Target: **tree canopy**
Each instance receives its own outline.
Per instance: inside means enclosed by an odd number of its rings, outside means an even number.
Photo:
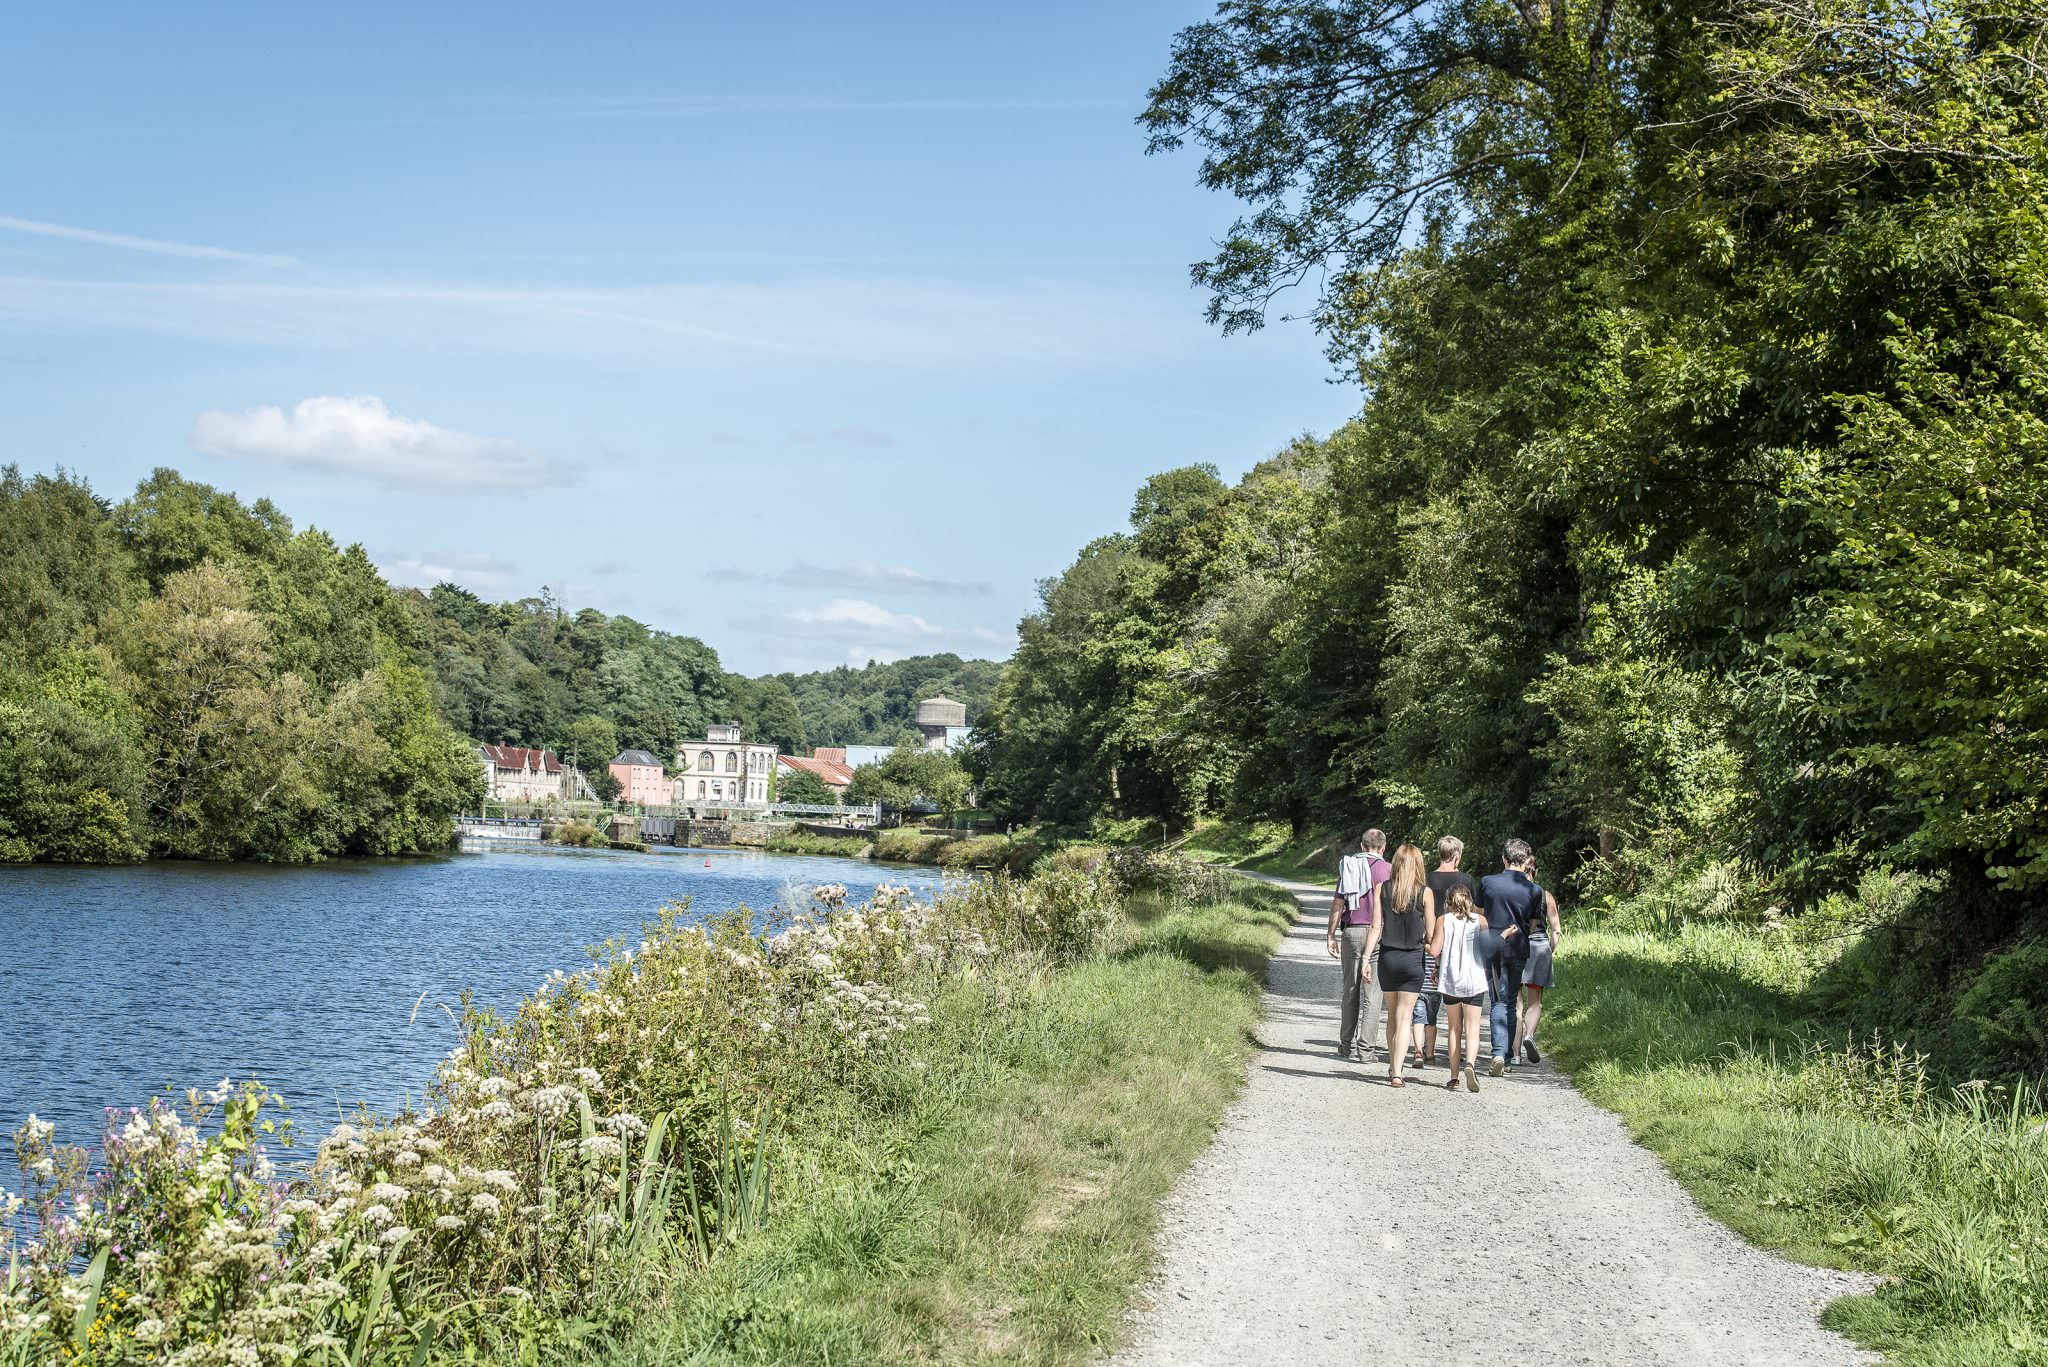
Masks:
[[[1130,532],[1091,543],[1043,592],[975,740],[983,800],[1010,816],[1080,826],[1115,816],[1183,822],[1208,811],[1495,841],[1528,835],[1591,890],[1635,887],[1652,871],[1740,859],[1783,904],[1803,904],[1878,861],[1939,875],[1985,945],[2019,925],[2048,882],[2048,478],[2048,294],[2047,15],[1977,0],[1908,5],[1795,0],[1404,5],[1360,0],[1231,0],[1180,37],[1141,121],[1154,151],[1199,147],[1201,180],[1247,206],[1233,232],[1194,272],[1226,328],[1255,327],[1303,284],[1334,361],[1362,385],[1359,418],[1326,438],[1299,440],[1227,487],[1203,466],[1156,475],[1136,495]]]

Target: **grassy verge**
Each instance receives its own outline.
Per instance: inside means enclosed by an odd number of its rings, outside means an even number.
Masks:
[[[802,1140],[779,1177],[779,1208],[766,1232],[720,1260],[681,1294],[673,1315],[647,1327],[616,1358],[627,1363],[1082,1363],[1114,1339],[1131,1292],[1151,1264],[1157,1202],[1207,1142],[1242,1078],[1262,970],[1292,911],[1285,899],[1247,888],[1242,899],[1178,909],[1141,897],[1118,952],[1016,980],[997,975],[962,983],[932,1004],[933,1024],[913,1048],[795,1128]]]
[[[1046,852],[1046,846],[1028,837],[1000,835],[973,836],[920,827],[902,827],[879,832],[874,841],[873,857],[879,860],[933,865],[966,870],[1000,870],[1022,875]]]
[[[1901,1364],[2048,1363],[2048,1137],[2031,1097],[1987,1086],[1940,1086],[1911,1053],[1848,1039],[1813,1009],[1811,948],[1757,926],[1689,923],[1656,935],[1592,930],[1568,935],[1542,1034],[1586,1095],[1617,1112],[1711,1213],[1756,1242],[1812,1263],[1875,1272],[1887,1278],[1874,1294],[1838,1301],[1826,1321]]]
[[[1176,848],[1176,852],[1199,861],[1308,882],[1334,886],[1339,837],[1327,832],[1296,838],[1285,822],[1239,823],[1208,819],[1199,822]]]
[[[793,830],[778,833],[769,837],[762,848],[771,852],[849,857],[868,857],[872,848],[872,838],[866,834],[839,836],[829,836],[807,831]]]

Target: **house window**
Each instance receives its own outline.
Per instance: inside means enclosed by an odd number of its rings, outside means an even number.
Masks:
[[[711,751],[705,750],[700,753],[698,767],[701,772],[712,772],[715,768],[715,760]]]
[[[738,769],[738,758],[736,752],[727,751],[725,757],[725,772],[730,773],[736,773]]]
[[[697,784],[697,797],[702,800],[706,795],[706,783],[701,780]]]
[[[712,786],[712,798],[719,799],[724,796],[722,783],[714,783]]]

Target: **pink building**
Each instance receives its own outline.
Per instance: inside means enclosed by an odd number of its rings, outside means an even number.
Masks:
[[[623,801],[644,805],[668,805],[672,800],[672,791],[659,758],[643,749],[628,749],[621,752],[609,765],[609,771],[619,785],[618,798]]]

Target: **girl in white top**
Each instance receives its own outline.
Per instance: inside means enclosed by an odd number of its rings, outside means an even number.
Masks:
[[[1487,925],[1467,889],[1461,886],[1449,891],[1443,915],[1438,917],[1431,947],[1439,957],[1438,986],[1448,1018],[1448,1059],[1452,1074],[1445,1087],[1455,1089],[1459,1082],[1462,1040],[1462,1075],[1468,1091],[1478,1092],[1476,1065],[1479,1036],[1486,1010],[1488,983],[1477,940]]]

